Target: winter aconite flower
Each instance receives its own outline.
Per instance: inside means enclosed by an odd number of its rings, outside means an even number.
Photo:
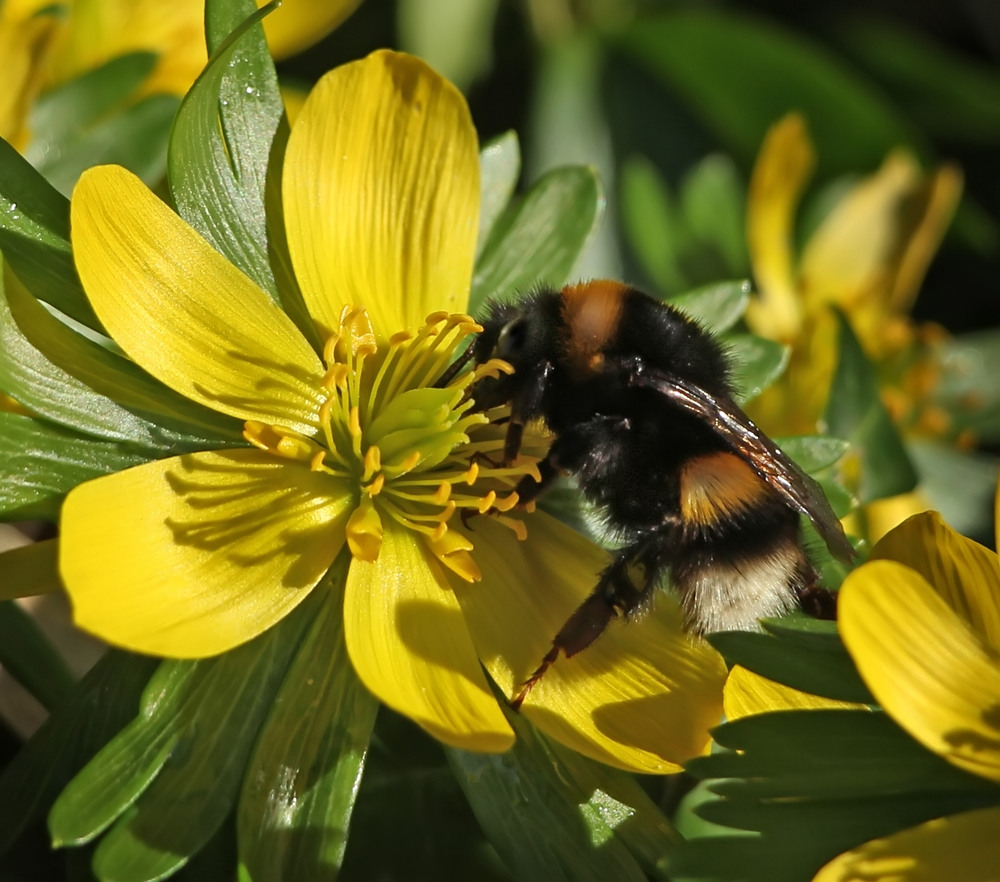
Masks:
[[[873,550],[872,559],[846,578],[840,597],[840,631],[862,677],[882,708],[913,738],[958,768],[1000,785],[1000,561],[997,554],[951,530],[934,512],[913,516],[883,538]],[[1000,808],[999,804],[943,817],[863,845],[835,859],[816,875],[816,882],[845,882],[849,880],[994,879],[1000,862]]]
[[[203,0],[96,0],[89,2],[66,0],[57,5],[45,0],[5,0],[0,9],[0,54],[7,66],[5,89],[0,102],[0,135],[21,150],[28,144],[28,112],[39,91],[64,83],[119,57],[136,52],[153,52],[158,62],[143,87],[146,94],[162,93],[184,95],[207,62],[205,35],[205,8]],[[319,3],[306,0],[287,0],[265,18],[264,25],[272,55],[279,59],[301,51],[332,31],[358,4],[359,0],[325,0]]]
[[[283,217],[291,260],[316,346],[270,298],[130,174],[113,166],[94,169],[82,176],[72,200],[72,240],[80,276],[94,310],[117,345],[145,370],[188,398],[241,421],[247,446],[189,454],[143,465],[81,485],[69,494],[63,511],[60,566],[79,624],[113,643],[142,652],[178,657],[208,657],[247,641],[279,621],[311,592],[339,554],[351,557],[341,598],[348,655],[362,681],[374,694],[448,744],[494,752],[509,747],[514,736],[482,667],[508,696],[541,659],[560,626],[591,588],[608,556],[568,528],[541,513],[519,514],[513,488],[544,449],[544,439],[528,438],[524,456],[510,469],[502,465],[503,414],[474,414],[468,392],[479,373],[462,375],[441,389],[435,385],[451,358],[477,328],[466,310],[480,210],[477,138],[463,97],[421,61],[383,51],[331,72],[313,89],[290,136],[283,167]],[[719,713],[724,666],[714,651],[683,636],[675,607],[666,600],[643,622],[613,627],[580,656],[557,662],[526,700],[523,713],[549,734],[594,757],[626,768],[667,771],[704,748]]]

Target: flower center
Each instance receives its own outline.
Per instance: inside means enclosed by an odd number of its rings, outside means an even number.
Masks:
[[[323,356],[327,369],[322,382],[328,396],[319,413],[320,432],[312,438],[282,426],[248,420],[243,435],[254,445],[277,456],[297,460],[348,483],[358,500],[347,526],[347,542],[354,557],[374,562],[380,551],[386,517],[419,534],[440,561],[470,582],[481,577],[472,555],[473,544],[463,531],[448,528],[456,512],[462,520],[474,514],[489,514],[524,538],[526,528],[519,519],[506,515],[518,502],[513,488],[524,474],[538,475],[530,439],[525,454],[513,466],[502,465],[505,426],[496,424],[505,412],[474,413],[466,390],[477,380],[510,368],[496,359],[463,373],[441,388],[433,386],[466,338],[482,329],[466,314],[432,313],[417,333],[399,332],[380,345],[364,309],[346,307],[338,330],[325,344]]]

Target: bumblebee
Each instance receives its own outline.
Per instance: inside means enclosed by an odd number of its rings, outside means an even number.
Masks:
[[[538,290],[520,302],[492,304],[479,336],[461,360],[482,363],[495,356],[511,364],[514,373],[481,379],[470,390],[478,411],[510,404],[503,457],[509,464],[518,456],[524,425],[540,418],[555,438],[538,467],[540,481],[529,475],[516,487],[521,507],[540,496],[560,474],[572,474],[585,498],[596,506],[621,546],[591,593],[555,636],[551,648],[512,702],[516,708],[561,652],[568,658],[590,646],[615,616],[629,616],[649,603],[654,589],[667,575],[679,597],[687,628],[696,635],[721,630],[755,630],[760,618],[781,615],[801,606],[818,615],[829,614],[833,595],[818,586],[818,574],[804,552],[800,514],[809,518],[836,558],[849,562],[854,552],[821,489],[748,418],[734,401],[730,365],[721,343],[678,309],[616,281],[592,281],[555,290]]]

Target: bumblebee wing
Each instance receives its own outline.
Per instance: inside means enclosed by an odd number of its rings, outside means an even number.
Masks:
[[[770,440],[730,398],[715,395],[673,374],[644,368],[633,373],[632,385],[655,390],[673,403],[700,419],[790,505],[810,519],[834,556],[844,562],[853,561],[855,553],[819,484],[799,468],[774,442]]]

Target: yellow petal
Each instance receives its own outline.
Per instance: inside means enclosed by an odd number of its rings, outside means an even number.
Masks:
[[[4,87],[0,92],[0,136],[21,151],[26,147],[29,139],[27,126],[29,111],[43,85],[49,51],[60,23],[58,15],[42,13],[31,7],[45,4],[12,4],[5,2],[0,7],[0,58],[4,59]]]
[[[163,92],[181,95],[188,90],[207,62],[204,22],[204,3],[200,0],[173,0],[169,4],[158,0],[76,0],[69,5],[69,17],[65,33],[65,40],[53,58],[53,76],[56,81],[65,81],[121,55],[138,51],[154,52],[159,56],[156,68],[143,87],[147,94]]]
[[[415,329],[434,309],[460,313],[466,309],[478,223],[479,187],[477,140],[465,100],[455,88],[416,58],[380,50],[362,61],[340,66],[320,80],[307,101],[289,139],[284,169],[283,192],[290,255],[310,313],[327,334],[337,327],[343,305],[366,306],[378,334],[384,338],[402,329]]]
[[[992,807],[932,820],[885,838],[873,840],[839,856],[822,868],[812,882],[947,882],[996,882],[1000,877],[1000,837],[996,834],[1000,828],[1000,808]]]
[[[867,535],[870,542],[874,543],[879,541],[888,533],[912,516],[926,511],[930,508],[930,504],[922,490],[918,488],[909,492],[872,501],[864,506],[862,528],[865,532],[859,535]],[[891,553],[884,556],[892,558]]]
[[[932,177],[921,188],[917,205],[911,213],[913,224],[898,261],[898,268],[890,295],[889,308],[898,313],[909,312],[913,304],[930,262],[938,248],[957,207],[962,192],[962,173],[956,166],[945,165],[934,173]]]
[[[314,44],[333,30],[359,6],[360,0],[285,0],[282,5],[268,15],[263,22],[271,54],[277,59],[283,59],[297,53]],[[257,0],[258,7],[264,6],[270,0]]]
[[[279,621],[301,602],[327,570],[344,542],[344,527],[350,501],[339,482],[298,464],[286,464],[254,449],[191,454],[146,464],[80,485],[68,495],[61,515],[60,570],[73,604],[76,624],[111,643],[144,653],[182,658],[214,655],[243,643]]]
[[[1000,653],[1000,561],[995,553],[951,529],[936,512],[929,511],[911,517],[886,535],[872,550],[869,560],[885,559],[899,562],[920,574],[957,615],[969,625],[980,639],[994,650]]]
[[[577,751],[614,766],[644,772],[669,772],[708,747],[708,729],[720,722],[722,690],[726,672],[722,658],[704,642],[682,634],[676,603],[663,593],[656,598],[655,610],[631,623],[614,621],[591,646],[569,659],[560,657],[530,692],[521,709],[529,720],[548,734]],[[530,518],[527,541],[519,542],[510,530],[484,517],[471,522],[476,561],[484,575],[480,583],[455,586],[481,659],[503,692],[511,697],[539,664],[562,625],[593,588],[600,570],[609,562],[606,553],[558,521],[539,513]]]
[[[418,723],[438,740],[460,748],[484,752],[499,752],[510,748],[515,737],[485,679],[456,599],[438,561],[425,549],[420,537],[387,519],[379,557],[373,564],[353,559],[348,575],[344,608],[346,645],[360,680],[384,703]]]
[[[320,361],[293,323],[265,293],[217,252],[130,173],[113,165],[85,171],[75,190],[71,207],[72,241],[78,271],[94,311],[120,347],[153,376],[193,400],[241,419],[258,419],[308,433],[316,431],[318,411],[325,397],[319,392],[323,371]]]
[[[789,114],[773,126],[767,133],[752,173],[748,197],[747,218],[748,248],[760,299],[751,303],[745,316],[752,329],[763,336],[789,342],[798,336],[802,315],[793,269],[794,215],[802,193],[815,165],[814,153],[803,118],[797,114]]]
[[[915,739],[961,768],[1000,783],[1000,663],[995,652],[988,651],[965,622],[946,603],[919,573],[893,561],[880,560],[868,563],[849,574],[840,591],[838,614],[841,633],[863,679],[882,707]]]
[[[803,692],[768,679],[740,666],[734,666],[730,671],[724,691],[724,706],[726,718],[731,721],[745,716],[773,711],[790,710],[842,709],[866,709],[866,705],[833,700]]]

